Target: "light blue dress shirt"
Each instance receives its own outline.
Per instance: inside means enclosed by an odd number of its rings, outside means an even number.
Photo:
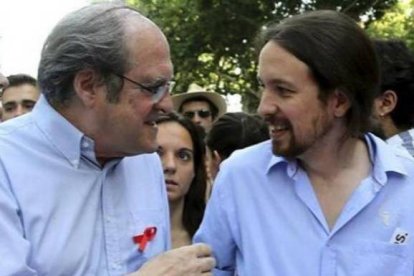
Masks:
[[[83,275],[122,275],[135,271],[149,258],[170,248],[170,233],[168,204],[161,164],[156,154],[147,154],[110,161],[102,168],[96,161],[94,151],[94,142],[79,131],[49,105],[42,96],[31,113],[0,124],[0,275],[52,275]],[[138,245],[133,242],[133,237],[142,234],[147,227],[156,227],[157,231],[153,240],[148,242],[143,252],[138,251]]]
[[[308,276],[414,276],[414,162],[407,154],[400,155],[384,142],[370,134],[365,136],[369,149],[371,160],[374,165],[370,176],[361,182],[344,207],[333,228],[329,229],[314,191],[306,173],[295,161],[290,161],[272,154],[270,141],[265,142],[237,152],[224,162],[214,186],[212,196],[208,204],[204,219],[194,238],[195,242],[205,242],[211,245],[217,261],[217,268],[214,275],[233,275],[237,269],[237,275]]]

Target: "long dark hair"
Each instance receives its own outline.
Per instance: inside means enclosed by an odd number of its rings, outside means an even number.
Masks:
[[[358,137],[370,130],[370,121],[371,110],[379,85],[379,69],[377,60],[371,40],[355,21],[346,15],[339,12],[326,10],[308,12],[285,19],[279,23],[270,25],[261,32],[257,39],[257,49],[262,49],[265,44],[271,41],[276,43],[308,66],[320,89],[319,97],[323,103],[337,89],[343,93],[349,99],[351,106],[346,116],[349,136]]]
[[[183,222],[184,227],[191,237],[194,235],[202,220],[205,208],[206,186],[207,181],[205,163],[204,164],[205,156],[205,145],[203,140],[204,132],[202,128],[194,124],[187,118],[177,113],[168,113],[170,114],[163,115],[157,120],[157,124],[160,124],[170,122],[176,122],[187,130],[190,135],[193,144],[194,162],[194,177],[188,192],[185,196],[184,200],[183,219],[182,224]]]

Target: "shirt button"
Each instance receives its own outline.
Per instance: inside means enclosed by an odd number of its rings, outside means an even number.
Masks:
[[[89,143],[85,141],[83,142],[82,143],[82,147],[84,148],[88,148],[89,147]]]

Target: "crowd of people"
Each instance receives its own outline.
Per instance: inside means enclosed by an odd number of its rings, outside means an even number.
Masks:
[[[414,275],[414,224],[412,199],[414,195],[414,55],[401,40],[383,40],[370,38],[354,20],[339,11],[317,10],[292,16],[261,30],[257,38],[258,62],[258,79],[262,90],[258,113],[228,112],[225,98],[194,83],[184,93],[172,93],[174,71],[168,41],[160,28],[134,8],[112,3],[97,3],[66,15],[54,28],[43,45],[37,79],[25,74],[0,76],[2,112],[0,134],[0,275],[178,275],[284,275],[393,276]]]

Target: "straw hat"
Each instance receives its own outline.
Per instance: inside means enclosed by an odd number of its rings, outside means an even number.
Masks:
[[[193,98],[204,98],[211,102],[213,105],[217,107],[218,111],[217,118],[225,113],[227,109],[227,105],[225,99],[219,94],[214,92],[210,92],[205,89],[194,83],[188,87],[187,92],[173,95],[172,99],[175,110],[179,111],[182,104],[187,101],[191,100]]]

